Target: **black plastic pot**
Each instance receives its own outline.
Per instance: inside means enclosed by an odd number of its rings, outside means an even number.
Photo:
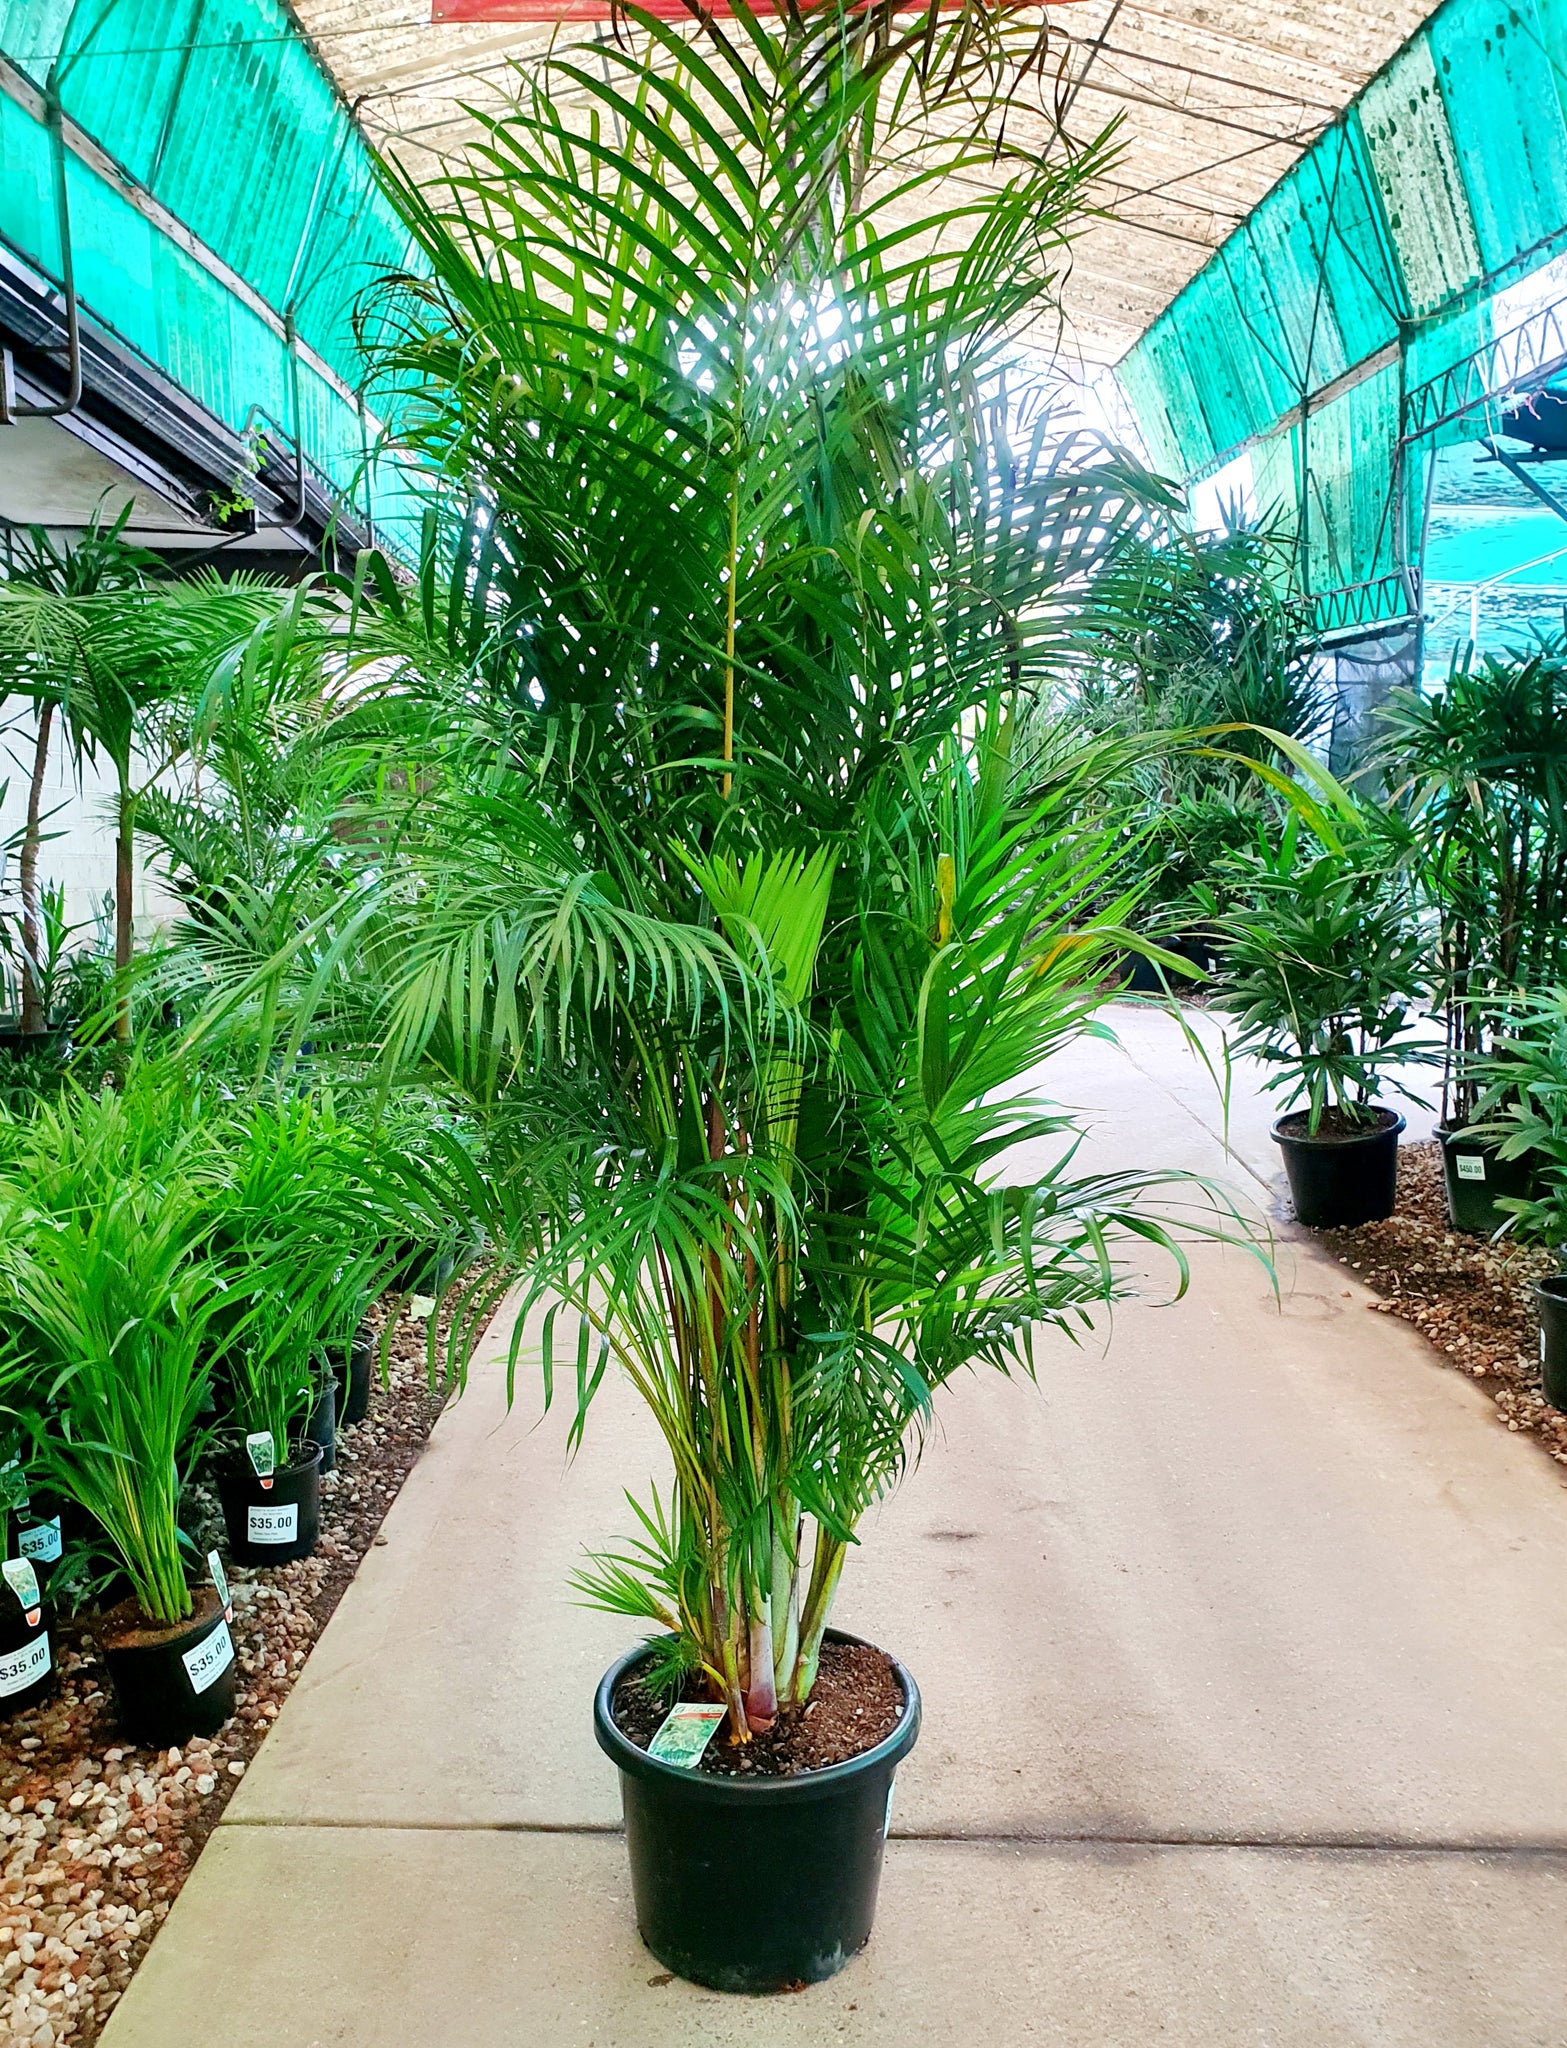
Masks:
[[[52,1640],[45,1607],[30,1610],[36,1618],[31,1620],[9,1587],[0,1583],[0,1719],[6,1718],[36,1703],[52,1690],[56,1682]]]
[[[351,1349],[347,1382],[341,1407],[340,1422],[343,1428],[355,1426],[365,1418],[369,1409],[376,1350],[374,1338],[361,1332],[356,1336]]]
[[[273,1475],[269,1484],[258,1477],[244,1453],[224,1461],[216,1473],[231,1555],[239,1563],[258,1565],[280,1564],[312,1554],[318,1541],[321,1457],[320,1445],[311,1443],[294,1463]]]
[[[879,1746],[846,1763],[789,1778],[735,1778],[681,1768],[649,1756],[615,1727],[611,1704],[620,1679],[648,1653],[640,1648],[618,1661],[600,1683],[593,1708],[598,1744],[619,1768],[637,1922],[642,1939],[656,1958],[679,1977],[723,1991],[752,1994],[783,1991],[833,1976],[871,1936],[896,1767],[913,1747],[921,1725],[919,1692],[907,1670],[895,1665],[905,1698],[899,1725]],[[858,1640],[830,1631],[839,1643]]]
[[[1540,1327],[1540,1351],[1544,1395],[1547,1402],[1560,1411],[1567,1412],[1567,1272],[1544,1278],[1534,1289]]]
[[[325,1372],[305,1430],[306,1442],[316,1445],[320,1452],[320,1470],[323,1474],[335,1470],[337,1459],[337,1379],[334,1371],[329,1366]]]
[[[1442,1147],[1448,1215],[1455,1231],[1491,1237],[1509,1218],[1509,1213],[1496,1207],[1497,1197],[1527,1198],[1532,1191],[1535,1167],[1533,1155],[1509,1160],[1500,1159],[1495,1145],[1458,1130],[1439,1125],[1435,1133]]]
[[[204,1587],[195,1593],[195,1612],[189,1620],[167,1627],[147,1626],[130,1602],[103,1618],[100,1647],[114,1688],[121,1728],[137,1744],[159,1748],[179,1746],[194,1736],[210,1737],[233,1715],[237,1701],[238,1668],[223,1607],[214,1588]]]
[[[1398,1141],[1407,1121],[1393,1110],[1377,1110],[1377,1127],[1362,1135],[1345,1138],[1306,1135],[1307,1112],[1296,1112],[1278,1119],[1271,1134],[1282,1149],[1297,1220],[1312,1228],[1349,1227],[1384,1219],[1392,1213],[1396,1198]]]

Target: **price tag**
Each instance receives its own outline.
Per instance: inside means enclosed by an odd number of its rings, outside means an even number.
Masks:
[[[8,1697],[34,1684],[51,1669],[51,1650],[48,1632],[44,1631],[17,1650],[0,1656],[0,1698]]]
[[[1480,1155],[1457,1154],[1455,1159],[1457,1176],[1461,1181],[1483,1183],[1487,1179],[1485,1158]]]
[[[727,1715],[726,1706],[701,1703],[681,1702],[673,1707],[647,1747],[649,1755],[685,1769],[694,1769],[700,1761],[714,1734]]]
[[[19,1532],[18,1549],[20,1557],[36,1563],[52,1564],[60,1559],[63,1549],[63,1540],[60,1517],[56,1516],[50,1520],[25,1527]]]
[[[31,1561],[23,1558],[5,1560],[0,1568],[7,1584],[14,1593],[22,1607],[29,1626],[36,1626],[41,1618],[41,1594],[35,1569]]]
[[[191,1650],[181,1654],[193,1691],[199,1695],[217,1681],[234,1661],[235,1653],[227,1623],[225,1619],[207,1636]]]
[[[255,1545],[295,1543],[298,1533],[298,1503],[273,1505],[253,1504],[248,1508],[247,1539]]]
[[[250,1462],[264,1490],[271,1490],[276,1465],[276,1453],[274,1440],[271,1431],[259,1431],[246,1436],[246,1449]]]
[[[233,1618],[233,1608],[231,1595],[224,1568],[218,1552],[214,1549],[206,1555],[211,1581],[224,1608],[225,1621],[231,1622]]]

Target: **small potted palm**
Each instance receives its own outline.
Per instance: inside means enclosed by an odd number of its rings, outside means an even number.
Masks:
[[[24,1531],[34,1525],[29,1518],[28,1482],[13,1439],[8,1456],[0,1460],[0,1558],[3,1562],[3,1582],[0,1586],[0,1718],[19,1712],[44,1697],[54,1682],[53,1648],[42,1592],[43,1569],[26,1554]]]
[[[1495,1040],[1488,1057],[1474,1061],[1472,1071],[1479,1086],[1471,1131],[1503,1165],[1529,1162],[1529,1191],[1496,1197],[1501,1229],[1523,1242],[1547,1246],[1563,1262],[1563,1271],[1540,1280],[1533,1290],[1539,1321],[1543,1392],[1550,1405],[1567,1412],[1567,987],[1559,986],[1519,999],[1512,1029]]]
[[[25,1191],[11,1184],[1,1231],[9,1327],[0,1383],[31,1429],[33,1469],[96,1522],[132,1589],[129,1597],[101,1619],[101,1645],[126,1731],[138,1742],[164,1747],[216,1731],[235,1709],[236,1671],[222,1600],[211,1585],[190,1583],[179,1519],[183,1476],[198,1445],[197,1418],[208,1386],[204,1357],[214,1298],[212,1278],[199,1259],[201,1192],[170,1162],[160,1174],[100,1186],[90,1206],[60,1215],[29,1211]]]
[[[231,1451],[219,1467],[219,1489],[233,1555],[246,1563],[279,1563],[310,1554],[319,1538],[321,1474],[335,1462],[335,1372],[330,1353],[379,1284],[389,1260],[390,1221],[379,1198],[385,1177],[375,1137],[355,1132],[325,1104],[300,1097],[249,1107],[224,1130],[224,1184],[212,1203],[211,1254],[224,1285],[219,1372]]]
[[[1379,1099],[1391,1072],[1434,1056],[1421,1042],[1418,1006],[1427,988],[1426,948],[1404,867],[1370,815],[1346,827],[1343,843],[1326,845],[1312,838],[1292,811],[1274,840],[1264,833],[1254,854],[1235,864],[1227,903],[1206,892],[1221,965],[1212,1003],[1235,1021],[1234,1048],[1272,1070],[1264,1085],[1287,1105],[1272,1132],[1282,1150],[1297,1219],[1310,1227],[1351,1227],[1388,1216],[1396,1199],[1397,1152],[1406,1119]]]
[[[1567,973],[1567,637],[1501,656],[1468,654],[1456,661],[1441,690],[1397,693],[1379,715],[1382,773],[1409,816],[1419,880],[1433,920],[1433,995],[1447,1032],[1440,1125],[1449,1215],[1455,1229],[1488,1236],[1505,1224],[1512,1203],[1528,1198],[1533,1161],[1525,1150],[1502,1151],[1477,1125],[1495,1118],[1494,1082],[1487,1077],[1487,1060],[1496,1043],[1514,1030],[1526,991],[1553,986]]]

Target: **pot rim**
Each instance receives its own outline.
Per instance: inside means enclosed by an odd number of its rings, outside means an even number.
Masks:
[[[293,1463],[276,1469],[270,1476],[274,1479],[293,1479],[307,1475],[311,1468],[319,1464],[324,1452],[324,1446],[312,1441],[307,1446],[308,1455],[297,1458]],[[222,1475],[247,1478],[259,1487],[260,1480],[244,1451],[234,1451],[225,1455],[221,1462]]]
[[[1545,1276],[1534,1284],[1533,1289],[1536,1298],[1543,1297],[1559,1304],[1567,1305],[1567,1271]]]
[[[1383,1105],[1378,1105],[1377,1114],[1392,1120],[1374,1129],[1352,1136],[1327,1139],[1300,1131],[1285,1131],[1282,1127],[1291,1117],[1307,1115],[1305,1110],[1288,1111],[1274,1122],[1270,1134],[1274,1141],[1282,1145],[1297,1144],[1334,1152],[1344,1152],[1391,1137],[1398,1138],[1407,1128],[1407,1117]]]
[[[840,1763],[787,1777],[757,1778],[722,1776],[685,1768],[654,1757],[627,1738],[614,1722],[612,1711],[614,1691],[623,1676],[649,1654],[646,1641],[618,1658],[600,1680],[594,1696],[594,1729],[599,1746],[625,1774],[686,1791],[693,1798],[719,1804],[753,1801],[807,1800],[823,1796],[847,1780],[878,1768],[895,1767],[911,1750],[921,1728],[922,1706],[919,1690],[910,1672],[887,1652],[904,1694],[903,1710],[894,1729],[876,1746]],[[828,1628],[826,1640],[865,1647],[880,1647],[845,1631]]]

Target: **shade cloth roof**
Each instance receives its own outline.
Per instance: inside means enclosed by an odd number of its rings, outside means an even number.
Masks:
[[[1432,11],[1428,0],[1165,0],[1071,0],[1050,9],[1075,134],[1090,136],[1119,115],[1124,154],[1096,196],[1112,217],[1089,224],[1077,242],[1065,298],[1067,325],[1061,351],[1090,365],[1118,360],[1288,168]],[[373,140],[433,174],[440,154],[460,149],[473,124],[464,107],[494,105],[504,95],[511,63],[547,48],[552,30],[534,25],[430,22],[431,0],[293,0],[296,14]]]

